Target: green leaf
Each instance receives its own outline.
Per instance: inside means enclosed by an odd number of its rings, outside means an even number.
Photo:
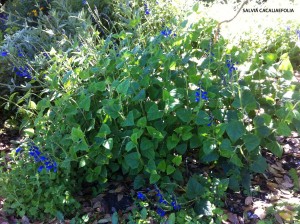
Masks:
[[[293,72],[293,67],[289,59],[289,57],[286,57],[286,58],[282,60],[281,64],[279,65],[278,70],[283,71],[283,77],[288,80],[291,80],[293,78],[294,70]]]
[[[178,135],[174,134],[173,135],[168,137],[167,140],[167,146],[168,150],[170,150],[176,147],[180,140],[177,136]]]
[[[197,2],[198,3],[194,4],[192,10],[193,8],[193,11],[197,13],[199,9],[199,3]]]
[[[144,186],[145,182],[145,178],[141,175],[137,175],[134,180],[134,185],[133,183],[134,189],[138,189]]]
[[[80,161],[79,166],[80,168],[85,166],[86,165],[86,161],[83,157]]]
[[[137,152],[134,152],[130,153],[126,155],[125,156],[125,161],[128,166],[133,169],[134,169],[138,168],[140,161],[140,154]]]
[[[243,108],[248,112],[257,108],[257,103],[255,98],[251,92],[252,91],[246,90],[245,90],[240,94],[242,95],[241,100],[238,94],[236,96],[233,103],[232,102],[232,106],[236,108],[236,109]]]
[[[149,159],[154,159],[155,157],[154,145],[153,141],[151,141],[148,139],[144,137],[141,140],[140,146],[141,152],[141,154],[145,157]]]
[[[138,145],[138,139],[140,138],[144,131],[142,130],[134,129],[133,133],[130,138],[131,138],[131,140],[134,144]]]
[[[74,148],[73,148],[75,152],[82,151],[86,151],[90,148],[89,147],[85,140],[84,139],[78,143],[75,144]]]
[[[83,133],[80,127],[76,128],[73,127],[71,131],[71,139],[75,142],[81,139],[84,139],[85,134]]]
[[[166,170],[167,174],[168,175],[169,175],[173,173],[176,169],[174,166],[168,165],[167,168],[167,172]]]
[[[182,160],[182,156],[180,155],[176,155],[172,160],[173,163],[177,166],[179,166],[181,164]]]
[[[111,218],[112,222],[112,224],[118,224],[119,222],[118,217],[118,213],[116,212],[114,212]]]
[[[193,136],[190,140],[190,148],[193,149],[198,147],[201,146],[201,140],[197,135],[193,135]]]
[[[277,55],[274,53],[265,53],[264,52],[263,57],[267,64],[273,64],[277,59]]]
[[[79,108],[86,110],[84,111],[89,111],[90,107],[90,105],[91,101],[90,96],[88,96],[84,94],[82,94],[79,99],[79,104],[78,102]]]
[[[176,218],[175,213],[171,213],[168,218],[167,224],[175,224],[176,222]]]
[[[58,211],[57,210],[56,215],[57,219],[60,221],[64,221],[64,216],[62,212]]]
[[[110,138],[106,140],[105,139],[103,144],[104,148],[105,148],[109,150],[112,150],[113,146],[113,138]]]
[[[227,126],[226,131],[232,142],[235,143],[245,132],[245,128],[242,122],[240,121],[234,120],[230,122],[229,122]]]
[[[105,113],[106,113],[114,119],[118,118],[119,116],[119,111],[121,110],[121,106],[118,104],[114,104],[110,105],[105,105],[103,108]]]
[[[216,147],[217,147],[215,142],[212,140],[207,140],[203,142],[203,151],[205,155],[207,155],[213,152]]]
[[[26,134],[30,137],[32,137],[34,134],[34,129],[32,128],[27,128],[23,130],[25,134]]]
[[[274,155],[280,158],[282,155],[283,151],[282,146],[277,142],[273,141],[271,142],[266,145],[267,149],[271,151]]]
[[[34,110],[38,107],[37,106],[34,101],[32,101],[30,100],[28,104],[28,108]]]
[[[126,95],[130,86],[130,79],[126,79],[126,80],[120,83],[116,89],[116,90],[118,93]]]
[[[281,135],[287,137],[291,135],[291,131],[289,127],[286,123],[281,122],[278,124],[277,131],[278,135]]]
[[[298,177],[297,170],[294,168],[293,168],[289,170],[289,174],[293,180],[294,184],[294,188],[298,190],[299,191],[300,189],[299,182],[300,184],[299,179],[299,175]]]
[[[131,100],[135,101],[144,100],[146,97],[146,93],[144,89],[140,90],[140,92]]]
[[[147,120],[150,121],[158,119],[163,117],[163,111],[159,111],[158,108],[159,107],[155,104],[153,104],[149,109],[147,112]]]
[[[177,168],[173,174],[172,175],[173,179],[179,182],[182,182],[183,180],[183,176],[181,171],[179,171],[181,170]]]
[[[251,166],[251,170],[257,173],[264,173],[267,168],[267,166],[268,166],[265,158],[261,156],[259,156],[253,163]]]
[[[200,125],[205,125],[209,124],[210,120],[210,118],[208,114],[204,111],[200,110],[202,111],[199,111],[197,115],[195,120],[195,124]]]
[[[175,70],[176,68],[176,61],[172,61],[170,65],[169,66],[169,70]]]
[[[189,199],[195,199],[195,197],[202,195],[205,193],[205,188],[198,182],[194,176],[191,176],[187,184],[187,188],[186,195],[188,198]]]
[[[257,135],[258,135],[265,138],[271,134],[271,133],[270,129],[266,126],[262,125],[264,126],[260,126],[256,128],[256,131]]]
[[[166,168],[166,164],[165,160],[161,160],[158,165],[157,168],[159,170],[163,172],[165,172]]]
[[[250,152],[260,145],[260,138],[257,136],[252,134],[248,134],[242,137],[242,138],[245,144],[247,150]]]
[[[182,155],[185,154],[185,153],[187,149],[187,145],[188,144],[184,143],[182,144],[181,144],[176,147],[176,151],[180,154]]]
[[[150,178],[150,184],[154,184],[155,183],[161,178],[160,175],[153,173],[151,173]]]
[[[230,157],[230,162],[234,164],[239,167],[242,167],[243,165],[242,161],[240,159],[237,154],[233,154],[231,158]]]
[[[234,153],[234,149],[231,144],[230,140],[226,138],[227,139],[223,139],[221,144],[220,147],[220,154],[222,157],[231,158],[235,152]]]
[[[141,217],[141,219],[146,220],[146,219],[148,215],[147,209],[145,207],[140,211]]]
[[[189,123],[191,121],[192,117],[192,113],[190,109],[187,109],[181,108],[176,111],[176,115],[178,116],[180,120],[186,123]]]
[[[184,132],[181,137],[183,141],[186,141],[193,137],[193,134],[190,132]]]
[[[146,117],[144,117],[140,118],[137,122],[137,126],[142,128],[146,127],[147,123],[147,121]]]
[[[106,90],[106,85],[104,81],[100,82],[91,82],[88,87],[88,91],[92,93],[96,93],[98,91],[102,92]]]
[[[210,201],[206,200],[199,200],[201,201],[197,201],[195,205],[194,209],[197,215],[213,216],[211,215],[213,215],[213,211],[214,207],[211,203]]]
[[[111,131],[108,125],[104,123],[101,125],[101,127],[98,133],[97,132],[97,137],[99,137],[103,138],[107,136],[107,135],[111,133]]]
[[[122,125],[120,126],[124,127],[133,126],[134,124],[134,116],[133,111],[130,111],[127,116],[126,120],[120,124]]]
[[[157,139],[162,140],[164,137],[161,132],[160,132],[151,126],[148,126],[146,127],[148,132],[152,137]]]
[[[129,141],[126,145],[125,150],[128,152],[132,150],[132,149],[136,147],[136,145],[131,141]]]

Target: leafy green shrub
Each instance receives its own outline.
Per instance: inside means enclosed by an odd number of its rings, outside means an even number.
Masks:
[[[180,21],[148,34],[138,31],[125,31],[109,35],[104,39],[96,39],[97,34],[82,41],[82,46],[73,45],[66,55],[63,51],[54,49],[49,53],[52,57],[50,66],[44,71],[43,91],[35,98],[28,97],[28,104],[22,112],[23,121],[21,128],[34,142],[53,157],[59,166],[51,189],[40,187],[43,202],[50,201],[52,192],[58,189],[62,193],[66,191],[73,197],[87,182],[96,185],[95,193],[104,189],[108,180],[121,180],[125,177],[132,179],[135,190],[151,184],[159,184],[161,188],[169,193],[176,191],[178,185],[183,186],[185,192],[179,199],[179,205],[192,206],[195,214],[202,216],[213,216],[217,206],[222,206],[220,200],[228,186],[232,189],[240,191],[241,184],[248,192],[252,173],[263,173],[268,165],[261,153],[267,148],[277,156],[281,156],[282,152],[281,146],[274,140],[277,135],[288,136],[293,129],[299,131],[299,94],[292,91],[300,87],[294,82],[293,69],[287,54],[274,55],[270,52],[265,52],[262,56],[255,51],[227,45],[227,41],[221,38],[217,43],[212,44],[212,35],[217,23],[201,17],[197,22],[191,24],[188,20]],[[7,187],[1,187],[1,191],[10,196],[9,186],[23,175],[32,177],[40,174],[8,172],[1,180]],[[55,215],[56,209],[68,214],[62,202],[54,201],[53,209],[41,211]],[[26,200],[27,206],[16,205],[15,210],[20,215],[28,213],[36,218],[35,213],[26,210],[32,205]],[[209,171],[209,175],[202,174],[201,166],[211,165],[220,172]],[[190,176],[187,168],[193,163],[197,167]],[[19,162],[11,164],[13,170],[21,170]],[[35,164],[28,164],[31,171],[36,170]],[[17,192],[18,197],[22,199],[22,192]],[[96,40],[98,45],[89,44]],[[64,184],[66,179],[71,183]],[[193,9],[197,12],[197,4]],[[9,207],[12,201],[7,201]]]

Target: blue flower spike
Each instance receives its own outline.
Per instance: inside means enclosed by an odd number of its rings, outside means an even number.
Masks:
[[[137,192],[137,198],[141,200],[146,200],[146,196],[141,192]]]
[[[201,98],[202,99],[207,101],[208,99],[208,95],[207,97],[208,92],[206,91],[204,91],[200,88],[198,88],[195,93],[195,102],[199,102]]]
[[[4,57],[8,56],[8,52],[6,51],[2,51],[0,55],[3,57]]]
[[[164,217],[166,213],[163,209],[159,208],[158,207],[156,211],[159,216]]]
[[[39,173],[45,168],[49,173],[52,169],[56,174],[57,170],[57,163],[51,159],[41,154],[39,147],[33,144],[31,144],[29,151],[29,155],[35,159],[33,160],[37,163],[41,162],[44,165],[39,166],[38,171]]]
[[[16,154],[17,154],[23,150],[21,147],[18,147],[16,150]]]
[[[164,30],[163,30],[160,32],[162,36],[167,37],[169,37],[171,35],[172,31],[171,29],[167,28]]]
[[[147,4],[145,3],[144,2],[144,7],[145,15],[149,15],[150,13],[150,11]]]

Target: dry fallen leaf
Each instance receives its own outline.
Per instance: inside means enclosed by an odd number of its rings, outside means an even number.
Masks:
[[[118,194],[117,197],[118,202],[121,201],[124,195],[122,194]]]
[[[283,220],[282,219],[279,214],[276,213],[274,216],[276,220],[279,224],[284,224]]]
[[[279,187],[278,184],[271,182],[267,181],[267,183],[266,183],[268,188],[272,191],[278,191]]]
[[[114,191],[114,193],[119,193],[124,191],[125,187],[123,186],[118,186]]]
[[[253,202],[253,198],[251,196],[247,196],[249,197],[246,197],[245,201],[245,205],[251,205]]]
[[[280,212],[279,211],[279,216],[286,221],[288,221],[288,222],[292,220],[293,216],[294,215],[290,212],[284,211]]]
[[[238,218],[236,214],[230,213],[226,214],[228,215],[228,220],[233,224],[239,224]]]

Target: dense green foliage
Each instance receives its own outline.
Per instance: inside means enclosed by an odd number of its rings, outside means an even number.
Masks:
[[[267,31],[266,35],[274,37],[274,41],[266,42],[243,39],[239,46],[233,46],[221,37],[213,44],[213,34],[218,22],[200,16],[197,3],[189,13],[183,12],[171,20],[172,8],[159,15],[159,11],[167,5],[148,5],[151,9],[150,15],[146,13],[143,4],[134,3],[130,8],[124,0],[123,7],[115,7],[118,18],[104,25],[88,5],[84,6],[91,13],[96,25],[92,26],[92,20],[86,16],[85,9],[78,13],[63,11],[59,6],[47,12],[53,17],[53,23],[49,24],[41,17],[37,28],[23,28],[5,39],[3,43],[3,50],[11,52],[18,42],[23,51],[33,53],[23,58],[11,55],[1,58],[1,63],[15,62],[30,66],[30,75],[34,79],[24,78],[28,82],[24,93],[12,92],[6,105],[6,109],[17,109],[17,116],[21,120],[20,129],[27,138],[20,146],[22,150],[12,153],[14,158],[8,171],[1,168],[0,191],[6,196],[5,207],[21,216],[26,215],[34,219],[54,216],[58,214],[73,215],[79,204],[74,197],[86,186],[92,186],[95,194],[105,190],[108,181],[130,179],[135,189],[142,189],[155,183],[165,192],[178,194],[178,202],[183,209],[175,216],[179,223],[188,222],[191,214],[208,222],[221,223],[222,198],[227,188],[237,191],[242,190],[250,194],[250,181],[253,173],[264,173],[267,163],[261,152],[268,150],[280,158],[283,150],[274,138],[279,135],[289,136],[292,130],[299,132],[300,127],[299,100],[299,84],[294,77],[292,64],[299,67],[299,46],[295,46],[298,36],[286,30]],[[52,157],[57,163],[57,173],[38,168],[42,159],[31,158],[26,152],[32,153],[32,142],[44,153]],[[26,44],[17,38],[25,33],[43,47],[39,49],[28,49]],[[201,167],[208,165],[215,168],[207,174],[202,173]],[[198,168],[191,172],[188,168],[193,162]],[[172,207],[161,205],[163,209],[173,212]],[[67,34],[62,34],[62,24]],[[194,21],[190,20],[196,15],[198,19]],[[179,194],[178,188],[184,192]]]

